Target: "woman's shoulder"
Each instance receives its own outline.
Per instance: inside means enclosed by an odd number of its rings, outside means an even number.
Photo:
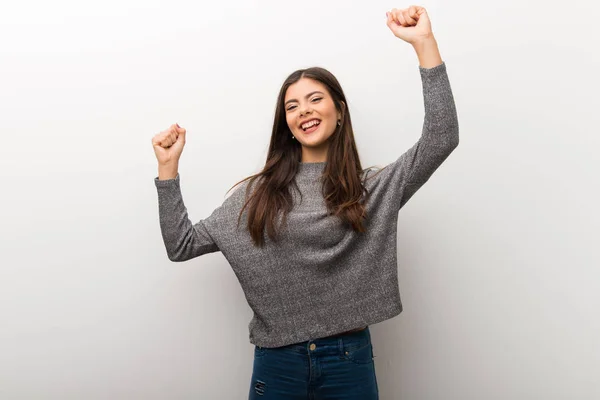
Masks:
[[[254,189],[262,182],[263,177],[261,176],[250,175],[234,184],[228,191],[225,197],[226,199],[233,198],[237,198],[237,200],[246,199],[246,193],[251,194]],[[253,184],[250,186],[251,182]]]
[[[366,168],[362,170],[361,174],[361,178],[364,182],[365,181],[369,180],[375,177],[382,170],[383,170],[384,166],[379,165],[375,165]]]

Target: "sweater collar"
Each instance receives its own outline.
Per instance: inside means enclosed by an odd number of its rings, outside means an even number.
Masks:
[[[322,162],[298,162],[298,168],[297,175],[303,176],[314,177],[320,177],[323,172],[328,161],[324,161]]]

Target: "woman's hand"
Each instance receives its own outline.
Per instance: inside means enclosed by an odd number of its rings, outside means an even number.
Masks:
[[[395,36],[413,45],[420,41],[433,38],[432,30],[429,18],[425,8],[418,6],[411,6],[406,9],[393,9],[386,13],[387,19],[387,25]]]
[[[152,143],[159,165],[177,164],[182,153],[185,141],[186,130],[177,124],[172,124],[168,129],[164,130],[157,134],[152,139]]]

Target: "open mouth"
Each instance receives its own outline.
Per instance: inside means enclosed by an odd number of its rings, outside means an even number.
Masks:
[[[302,125],[301,128],[304,132],[305,133],[311,133],[317,130],[320,125],[321,121],[317,119],[308,122]]]

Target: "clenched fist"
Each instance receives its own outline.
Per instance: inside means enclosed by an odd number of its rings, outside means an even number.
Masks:
[[[414,44],[420,40],[427,39],[433,37],[431,25],[427,12],[423,7],[413,5],[405,9],[397,9],[395,8],[388,12],[386,12],[387,19],[386,23],[395,36],[411,44]]]
[[[185,140],[186,130],[177,124],[172,124],[168,129],[164,130],[157,134],[152,139],[152,143],[159,165],[175,164],[178,162],[185,144]]]

